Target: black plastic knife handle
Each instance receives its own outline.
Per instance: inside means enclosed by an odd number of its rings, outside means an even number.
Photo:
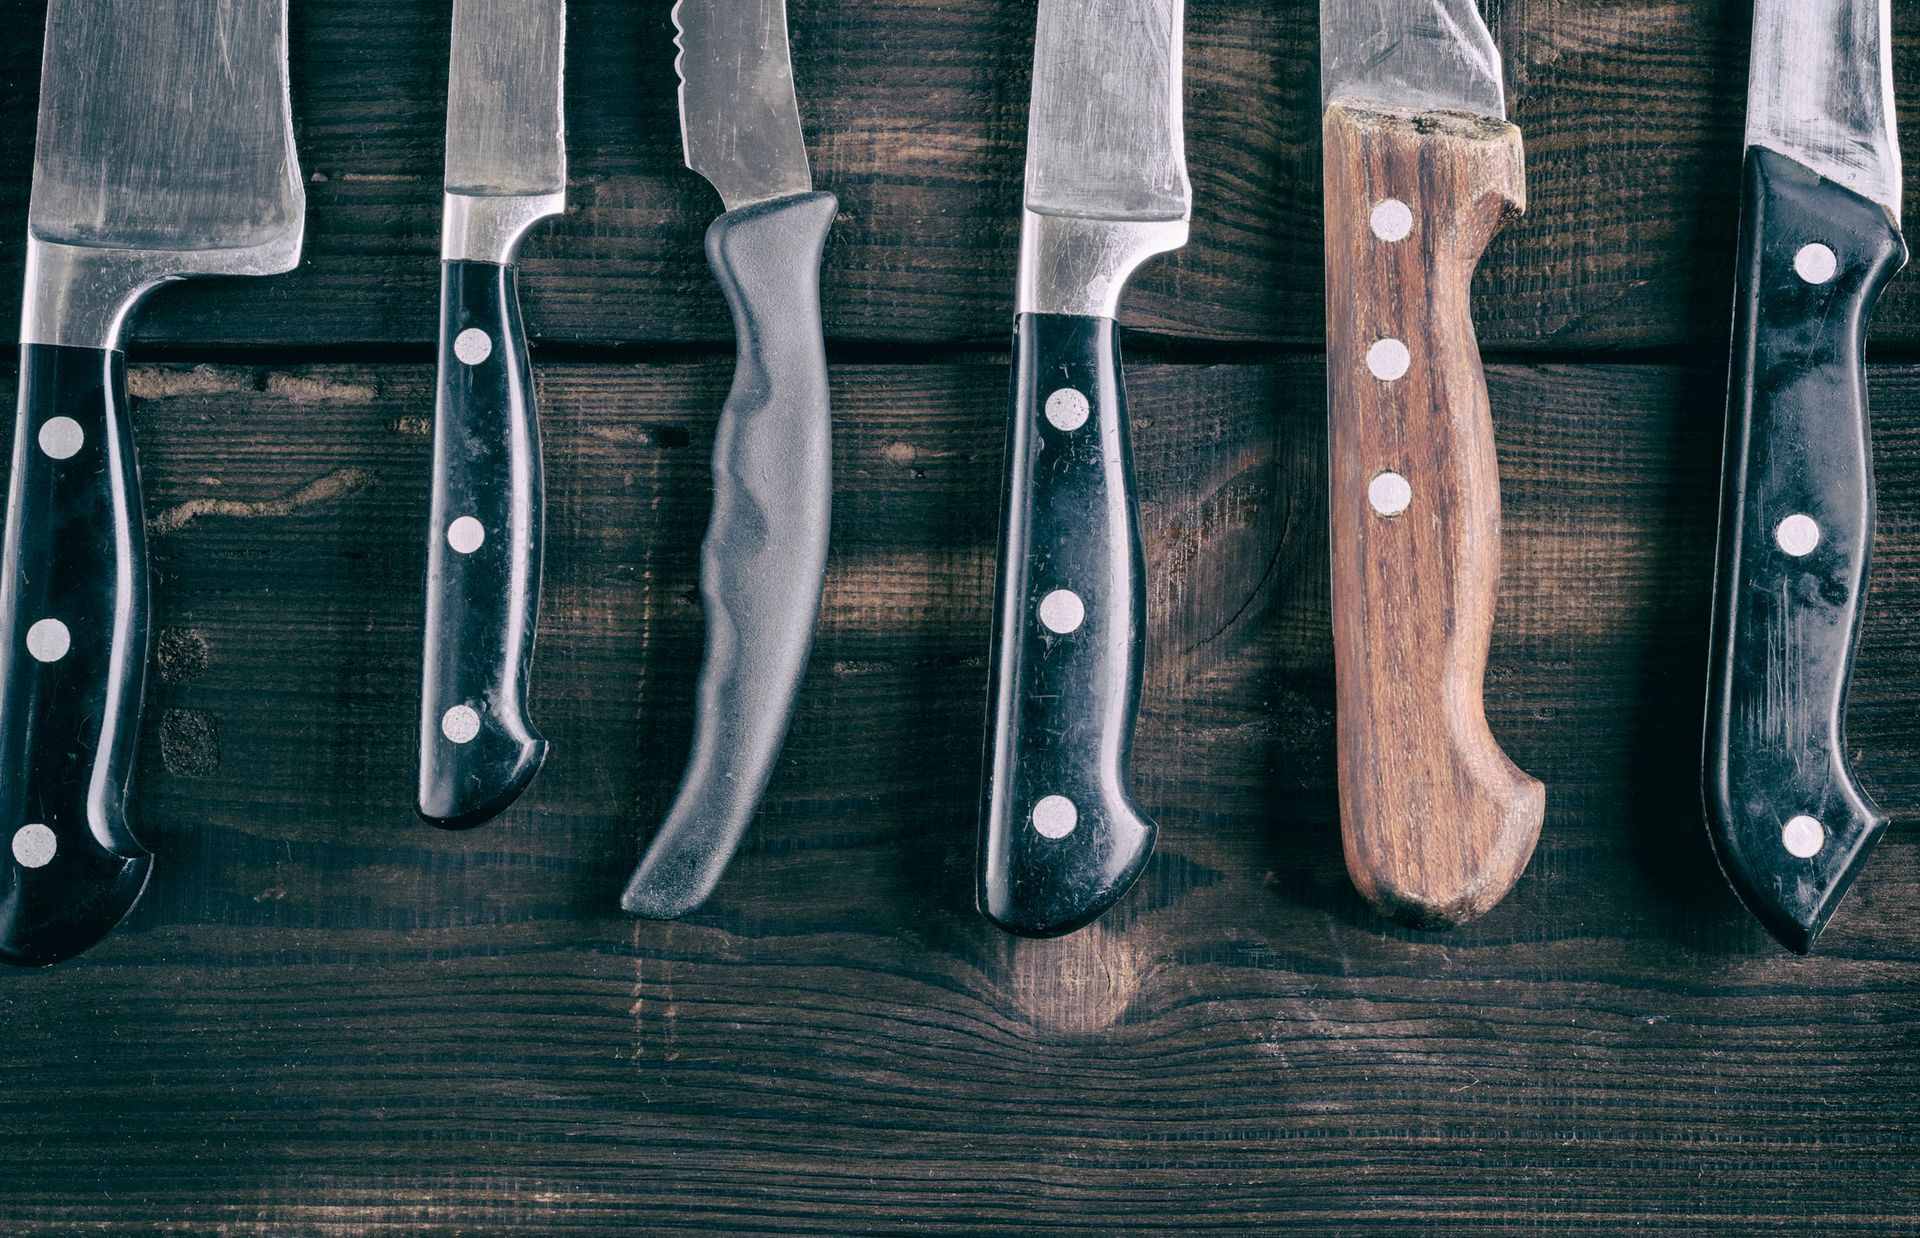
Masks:
[[[1882,287],[1906,260],[1905,246],[1886,210],[1773,151],[1755,147],[1747,155],[1704,756],[1703,799],[1721,867],[1746,904],[1786,946],[1807,952],[1850,885],[1888,821],[1853,778],[1846,755],[1844,713],[1875,521],[1863,353],[1868,319]]]
[[[512,263],[444,261],[421,694],[418,811],[428,822],[447,828],[468,828],[492,818],[518,798],[539,771],[549,746],[528,717],[526,700],[539,605],[542,528],[542,463],[532,380]]]
[[[148,584],[141,496],[126,393],[124,355],[117,350],[26,343],[21,359],[0,595],[0,832],[11,842],[0,864],[0,958],[14,965],[43,965],[73,956],[98,941],[128,913],[146,886],[153,860],[128,827],[126,804],[135,761],[148,643]]]
[[[708,262],[732,310],[738,346],[733,382],[719,420],[714,451],[712,511],[702,548],[700,588],[706,623],[705,655],[697,682],[692,750],[670,813],[651,840],[621,899],[623,910],[647,918],[674,918],[701,905],[719,882],[757,808],[789,726],[815,629],[824,581],[830,519],[831,479],[830,403],[819,297],[819,267],[825,240],[838,206],[833,194],[815,192],[730,211],[713,221],[705,237]]]
[[[1030,936],[1059,935],[1091,922],[1128,890],[1150,856],[1157,829],[1135,806],[1128,790],[1130,750],[1140,692],[1146,618],[1143,550],[1133,486],[1117,323],[1106,317],[1024,313],[1017,319],[1012,418],[1008,435],[990,677],[987,771],[983,792],[977,898],[981,912],[1007,931]]]

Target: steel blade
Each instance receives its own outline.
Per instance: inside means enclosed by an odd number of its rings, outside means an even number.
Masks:
[[[1117,220],[1187,219],[1191,209],[1191,190],[1185,163],[1182,115],[1182,0],[1039,0],[1029,122],[1024,205],[1041,214]]]
[[[1901,215],[1902,169],[1896,133],[1892,80],[1889,0],[1757,0],[1752,45],[1747,128],[1747,145],[1768,147],[1884,207],[1897,224]]]
[[[563,192],[566,186],[563,92],[565,0],[454,0],[446,137],[445,190],[450,193],[484,196],[532,196]]]
[[[1474,0],[1321,0],[1321,73],[1323,106],[1338,98],[1351,98],[1411,109],[1463,111],[1505,120],[1506,112],[1501,58]]]
[[[288,96],[284,0],[227,0],[216,6],[193,0],[50,0],[29,219],[32,237],[66,245],[148,251],[270,251],[277,270],[296,262],[305,206],[294,149]]]
[[[791,67],[784,0],[679,0],[671,11],[677,32],[680,111],[685,163],[717,188],[728,210],[810,191],[811,183]]]

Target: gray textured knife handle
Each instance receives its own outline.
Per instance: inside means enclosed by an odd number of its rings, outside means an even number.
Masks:
[[[828,193],[810,193],[725,213],[706,232],[707,259],[732,308],[738,347],[733,383],[718,425],[713,461],[714,492],[710,525],[702,547],[701,592],[707,626],[705,655],[696,690],[696,714],[691,757],[667,819],[652,839],[621,900],[629,914],[668,919],[694,909],[709,896],[736,850],[758,805],[787,730],[812,641],[824,579],[830,517],[831,467],[829,396],[819,300],[819,262],[838,201]]]

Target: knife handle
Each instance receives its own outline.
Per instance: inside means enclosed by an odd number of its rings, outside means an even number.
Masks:
[[[126,803],[135,760],[148,644],[147,573],[143,516],[126,390],[124,354],[117,350],[28,343],[21,348],[19,395],[8,497],[0,603],[0,831],[11,841],[0,889],[0,959],[15,965],[45,965],[75,955],[101,939],[135,905],[150,875],[152,858],[127,825]]]
[[[977,899],[981,912],[1007,932],[1046,937],[1071,931],[1096,919],[1131,887],[1150,856],[1157,830],[1130,797],[1129,757],[1140,693],[1146,619],[1144,558],[1133,485],[1117,323],[1112,318],[1027,312],[1017,318],[1012,416],[1007,440],[998,579],[990,664],[990,718],[981,822]]]
[[[1381,912],[1420,927],[1454,926],[1486,912],[1513,887],[1533,851],[1544,816],[1544,787],[1513,764],[1488,731],[1482,694],[1500,571],[1499,493],[1492,420],[1468,299],[1472,273],[1492,235],[1525,205],[1521,136],[1511,124],[1453,113],[1426,113],[1335,104],[1325,114],[1330,510],[1339,786],[1345,855],[1354,884]]]
[[[1851,774],[1846,754],[1844,714],[1873,534],[1874,510],[1864,359],[1867,322],[1882,288],[1907,258],[1904,242],[1884,209],[1771,150],[1755,147],[1746,158],[1732,370],[1726,432],[1703,778],[1706,812],[1720,864],[1745,903],[1786,946],[1807,952],[1855,878],[1888,821]]]
[[[539,604],[542,530],[542,462],[531,374],[513,264],[451,259],[443,264],[419,743],[418,814],[444,829],[473,827],[497,815],[519,797],[540,769],[549,747],[528,716],[526,701]]]
[[[737,352],[732,386],[720,415],[713,457],[713,495],[710,522],[702,547],[700,586],[706,625],[705,653],[697,684],[692,749],[676,797],[633,874],[620,902],[628,913],[655,919],[680,916],[703,903],[722,876],[756,811],[788,729],[811,646],[825,577],[831,505],[831,424],[819,287],[821,253],[839,204],[833,195],[817,191],[730,211],[715,219],[705,236],[708,261],[733,313]]]

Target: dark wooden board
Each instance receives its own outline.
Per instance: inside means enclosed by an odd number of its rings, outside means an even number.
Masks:
[[[425,366],[135,367],[161,636],[135,811],[160,860],[149,897],[117,934],[73,964],[0,978],[7,1086],[0,1093],[0,1214],[10,1232],[118,1226],[258,1234],[693,1229],[817,1232],[1165,1228],[1441,1229],[1907,1231],[1920,1222],[1920,847],[1903,823],[1920,811],[1920,368],[1875,373],[1882,539],[1852,720],[1858,767],[1898,823],[1812,959],[1785,956],[1727,894],[1704,842],[1696,786],[1721,380],[1713,367],[1496,366],[1490,380],[1505,469],[1507,569],[1488,689],[1496,734],[1550,794],[1543,844],[1512,898],[1451,935],[1402,930],[1372,915],[1345,880],[1334,807],[1320,365],[1134,365],[1130,377],[1155,618],[1137,762],[1140,796],[1162,824],[1162,849],[1134,896],[1090,930],[1050,944],[1004,938],[971,910],[971,865],[1006,367],[986,361],[838,368],[838,503],[825,620],[797,725],[748,846],[709,907],[681,924],[631,923],[614,908],[619,886],[679,772],[701,625],[693,588],[712,424],[727,365],[540,365],[549,467],[548,589],[533,705],[556,750],[528,798],[502,821],[466,834],[435,833],[408,815],[430,372]]]
[[[1526,137],[1531,212],[1496,241],[1481,279],[1480,329],[1495,349],[1665,348],[1712,343],[1727,329],[1744,99],[1750,0],[1492,0],[1486,6],[1507,59],[1511,111]],[[1032,0],[793,0],[791,22],[802,108],[817,183],[838,193],[843,206],[827,256],[825,312],[837,340],[1001,344],[1009,332],[1034,8]],[[310,206],[307,260],[294,276],[169,290],[137,327],[144,344],[326,346],[431,342],[434,333],[448,0],[331,0],[292,6],[292,91]],[[1193,0],[1188,9],[1187,123],[1195,199],[1193,244],[1145,271],[1124,310],[1126,324],[1169,340],[1318,346],[1322,338],[1317,7],[1309,0]],[[728,320],[704,268],[700,236],[719,203],[680,160],[668,2],[572,0],[568,84],[570,213],[529,240],[524,286],[530,330],[544,340],[604,344],[723,341]],[[0,320],[12,331],[17,307],[44,0],[0,0],[0,285]],[[1894,287],[1875,325],[1882,346],[1920,342],[1920,290]],[[1920,27],[1901,6],[1897,69],[1905,96],[1920,86]],[[1920,114],[1906,127],[1907,149],[1920,149]]]

